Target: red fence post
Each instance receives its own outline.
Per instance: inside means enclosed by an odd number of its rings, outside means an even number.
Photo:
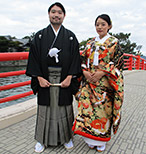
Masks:
[[[136,69],[139,70],[140,68],[140,55],[137,55],[137,60],[136,61],[137,65]]]
[[[144,70],[144,59],[142,59],[141,64],[141,70]]]
[[[132,70],[133,62],[133,57],[131,55],[129,58],[130,62],[129,60],[129,66],[128,70]]]

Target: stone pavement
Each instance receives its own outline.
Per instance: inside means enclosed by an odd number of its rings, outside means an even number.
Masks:
[[[125,76],[125,91],[124,102],[122,110],[122,119],[120,127],[116,135],[113,135],[111,140],[107,144],[106,150],[102,153],[107,154],[146,154],[146,71],[133,71],[129,72],[127,71],[124,76]],[[34,135],[36,115],[34,115],[27,119],[0,130],[0,154],[35,154],[34,149],[35,144]],[[94,150],[89,149],[80,136],[74,135],[74,148],[68,152],[63,146],[54,147],[50,147],[45,150],[42,154],[92,154],[99,153]],[[75,109],[76,107],[75,101],[74,103]]]

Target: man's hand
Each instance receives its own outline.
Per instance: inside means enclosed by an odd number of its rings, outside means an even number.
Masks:
[[[45,79],[42,77],[37,77],[40,85],[42,87],[48,87],[52,84],[50,83]]]
[[[70,85],[72,77],[72,75],[68,75],[64,80],[64,81],[61,82],[61,87],[64,88],[68,87]]]

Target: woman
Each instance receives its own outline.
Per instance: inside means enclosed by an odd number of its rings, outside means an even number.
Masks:
[[[98,152],[104,151],[106,146],[107,141],[109,141],[111,137],[111,128],[113,127],[114,134],[116,134],[118,128],[120,123],[121,115],[121,109],[123,101],[123,77],[122,73],[123,61],[123,53],[120,48],[119,44],[118,39],[108,34],[109,30],[113,27],[109,16],[105,14],[102,14],[97,17],[95,21],[95,25],[98,36],[88,41],[85,49],[81,55],[82,62],[83,78],[79,90],[76,95],[76,98],[78,102],[78,114],[74,123],[73,130],[75,134],[81,135],[90,148],[92,149],[95,147]]]

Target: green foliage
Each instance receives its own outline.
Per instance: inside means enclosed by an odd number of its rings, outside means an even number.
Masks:
[[[7,51],[9,47],[8,48],[9,42],[4,36],[0,36],[0,52],[7,52]]]
[[[24,39],[29,39],[30,41],[34,38],[35,34],[35,32],[33,32],[33,34],[32,32],[30,36],[26,36],[22,38]]]
[[[23,43],[22,43],[18,41],[14,41],[12,40],[17,38],[9,36],[8,40],[5,36],[0,36],[0,52],[21,52],[25,50],[24,46],[23,48]]]
[[[125,33],[127,34],[121,33],[115,34],[109,33],[112,35],[116,37],[119,41],[121,47],[124,53],[133,54],[138,54],[136,52],[136,48],[137,46],[135,42],[132,43],[130,40],[131,33]]]

